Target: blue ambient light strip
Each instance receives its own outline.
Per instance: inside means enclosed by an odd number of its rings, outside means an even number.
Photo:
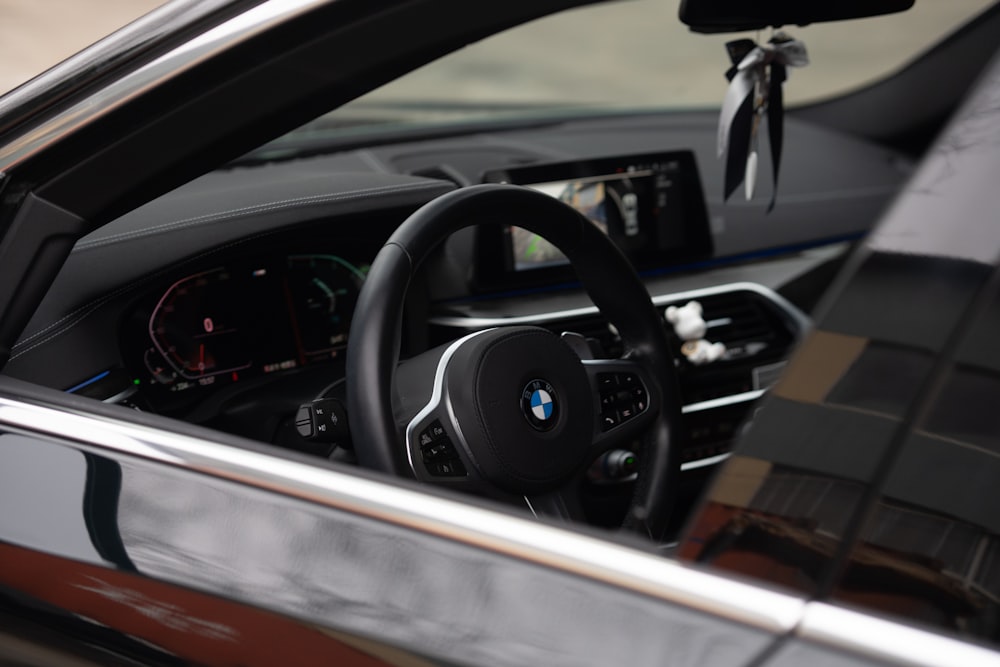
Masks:
[[[106,377],[110,374],[110,370],[107,370],[73,387],[66,390],[66,393],[73,393],[98,381]]]

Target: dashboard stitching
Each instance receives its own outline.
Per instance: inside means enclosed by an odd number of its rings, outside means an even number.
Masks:
[[[77,325],[102,306],[117,297],[134,290],[171,272],[178,268],[251,241],[278,233],[281,230],[270,230],[237,240],[192,257],[178,264],[161,270],[128,284],[89,303],[73,311],[51,325],[15,345],[12,349],[13,353],[8,360],[12,361],[64,334]],[[66,326],[62,327],[30,345],[28,343],[65,322]]]
[[[413,184],[384,186],[328,195],[316,195],[233,209],[172,222],[130,232],[124,232],[88,242],[80,243],[74,248],[74,252],[100,247],[124,240],[155,235],[164,231],[177,229],[208,222],[216,222],[251,213],[258,213],[294,207],[304,204],[321,203],[368,198],[374,196],[416,190],[435,190],[441,187],[436,184],[414,183]]]

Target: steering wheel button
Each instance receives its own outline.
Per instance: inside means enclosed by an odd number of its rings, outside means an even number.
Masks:
[[[617,386],[618,382],[615,374],[607,373],[600,373],[597,377],[599,387],[602,394],[606,391],[613,392]]]
[[[613,411],[602,413],[601,419],[603,431],[607,431],[616,426],[621,422],[617,413]]]
[[[339,400],[331,398],[322,398],[313,401],[310,406],[302,406],[309,408],[315,438],[325,442],[339,442],[346,439],[349,435],[346,410]],[[301,407],[296,417],[297,426],[299,426],[299,414],[303,414]]]
[[[307,405],[302,405],[298,410],[295,417],[296,428],[300,436],[304,438],[309,438],[313,437],[314,433],[313,417],[311,407]]]
[[[425,463],[456,458],[456,454],[448,441],[439,442],[439,443],[421,447],[422,458]]]
[[[631,406],[623,406],[619,412],[621,421],[625,421],[632,418],[636,414],[635,409]]]
[[[422,447],[446,437],[446,433],[439,421],[435,420],[419,434],[419,443]]]
[[[437,476],[449,477],[464,476],[467,474],[463,464],[458,459],[449,461],[445,461],[434,463],[428,466],[428,469],[431,474]]]

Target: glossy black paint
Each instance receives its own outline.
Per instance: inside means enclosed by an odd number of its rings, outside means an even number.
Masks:
[[[744,664],[770,644],[766,633],[490,552],[243,485],[122,455],[82,451],[77,445],[7,432],[0,434],[0,497],[5,507],[19,507],[0,518],[3,604],[9,614],[40,604],[75,615],[88,639],[127,654],[134,648],[125,637],[85,629],[87,619],[155,646],[165,655],[208,664],[324,664],[341,659],[356,664],[399,664],[408,653],[441,664],[546,665],[672,664]],[[102,499],[83,491],[100,482],[107,495]]]

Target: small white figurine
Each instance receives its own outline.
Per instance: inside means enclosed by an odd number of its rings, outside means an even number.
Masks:
[[[682,307],[670,306],[665,311],[665,316],[668,322],[672,324],[677,335],[684,341],[681,351],[691,364],[700,365],[713,362],[722,357],[727,350],[722,342],[710,343],[704,339],[707,328],[706,323],[702,316],[702,305],[696,301],[691,301]]]

